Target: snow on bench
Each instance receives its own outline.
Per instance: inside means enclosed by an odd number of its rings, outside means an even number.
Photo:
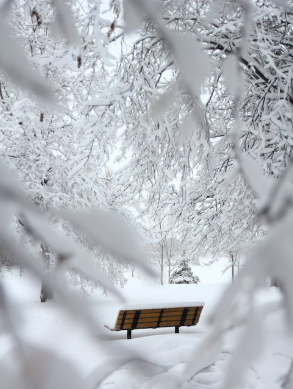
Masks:
[[[112,329],[110,326],[105,325],[105,327],[113,331],[127,330],[127,339],[131,339],[131,331],[135,329],[140,329],[168,327],[175,327],[175,333],[179,333],[179,327],[184,326],[194,326],[198,323],[204,304],[203,302],[175,302],[177,303],[147,304],[129,304],[121,306],[117,316],[116,322]]]

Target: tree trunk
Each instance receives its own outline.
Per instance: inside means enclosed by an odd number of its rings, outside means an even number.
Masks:
[[[42,253],[43,261],[43,267],[48,282],[50,275],[50,256],[48,250],[44,244],[41,244]],[[53,294],[51,288],[51,286],[44,282],[43,278],[41,290],[40,297],[41,302],[45,302],[53,298]]]
[[[133,263],[131,269],[132,270],[131,275],[133,277],[134,277],[134,273],[135,267]]]
[[[235,274],[235,267],[234,256],[231,252],[231,260],[232,264],[231,268],[232,276],[232,282],[234,282]]]

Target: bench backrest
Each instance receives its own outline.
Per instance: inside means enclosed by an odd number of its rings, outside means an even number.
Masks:
[[[154,309],[120,310],[116,321],[115,328],[117,330],[126,330],[163,327],[192,326],[197,325],[203,307],[201,306],[181,307],[172,308]]]

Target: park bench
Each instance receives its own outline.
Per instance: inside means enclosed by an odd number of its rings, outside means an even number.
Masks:
[[[204,304],[205,303],[175,303],[143,305],[126,305],[120,308],[114,328],[108,326],[104,326],[113,331],[127,330],[127,339],[131,339],[131,331],[137,329],[152,329],[166,327],[175,327],[175,333],[179,333],[179,327],[184,326],[194,326],[198,323]]]

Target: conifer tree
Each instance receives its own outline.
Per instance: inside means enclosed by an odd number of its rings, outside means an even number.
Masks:
[[[193,273],[187,259],[183,258],[179,262],[172,273],[170,278],[169,281],[170,284],[196,284],[200,282],[199,277],[193,274]]]

